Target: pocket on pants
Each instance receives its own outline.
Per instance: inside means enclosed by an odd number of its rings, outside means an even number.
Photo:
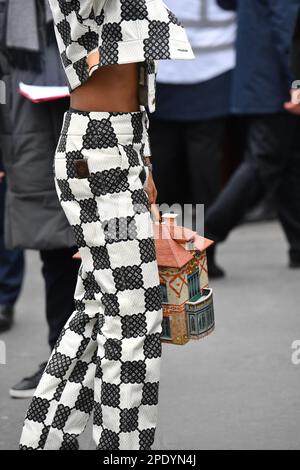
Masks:
[[[56,183],[56,188],[61,202],[66,201],[72,201],[74,198],[79,199],[83,199],[92,197],[92,194],[89,182],[89,178],[80,178],[74,177],[73,172],[74,171],[73,167],[67,159],[59,158],[54,160],[54,172]]]
[[[67,200],[68,194],[72,197],[72,195],[77,199],[89,198],[94,196],[99,197],[111,194],[123,192],[128,186],[128,170],[124,168],[123,157],[117,146],[113,149],[101,150],[98,149],[78,152],[67,152],[64,158],[55,158],[54,165],[54,171],[58,187],[61,189],[63,200]]]
[[[112,148],[102,149],[86,149],[82,148],[82,139],[78,136],[64,136],[62,135],[59,141],[58,148],[55,155],[55,162],[61,161],[65,162],[66,174],[63,174],[63,164],[58,163],[55,167],[57,172],[62,171],[61,177],[75,178],[81,175],[77,175],[74,162],[82,160],[87,164],[89,174],[94,173],[112,170],[117,168],[122,169],[124,168],[124,158],[118,145]],[[61,151],[62,144],[64,146],[64,150],[62,153]],[[87,173],[86,177],[90,176]]]
[[[121,157],[122,161],[121,168],[124,169],[128,169],[133,174],[137,174],[139,182],[142,184],[143,188],[145,188],[147,184],[149,176],[149,168],[144,165],[143,156],[143,148],[144,146],[142,142],[137,144],[127,145],[118,144]]]

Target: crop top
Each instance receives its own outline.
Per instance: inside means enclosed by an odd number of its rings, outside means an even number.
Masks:
[[[99,67],[112,64],[139,63],[140,101],[141,106],[147,106],[150,112],[155,111],[155,83],[158,63],[159,59],[192,59],[194,56],[184,28],[175,16],[161,0],[49,0],[54,20],[56,37],[62,61],[67,76],[70,92],[86,81],[93,72]],[[87,62],[88,55],[99,50],[99,64],[89,69]]]

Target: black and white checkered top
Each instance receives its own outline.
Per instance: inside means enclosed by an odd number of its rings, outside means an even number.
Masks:
[[[71,91],[85,82],[97,67],[112,64],[140,63],[140,105],[148,107],[150,112],[155,111],[155,81],[158,61],[162,59],[192,59],[194,56],[184,28],[162,0],[49,0],[54,19],[56,35],[61,56]],[[100,63],[89,71],[86,59],[88,55],[98,50],[100,54]]]

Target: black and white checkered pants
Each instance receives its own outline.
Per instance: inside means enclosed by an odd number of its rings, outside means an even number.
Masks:
[[[153,443],[156,426],[160,370],[162,313],[158,271],[148,199],[144,189],[148,169],[143,164],[144,141],[147,133],[144,113],[115,113],[83,112],[71,110],[66,113],[63,127],[55,158],[55,181],[60,201],[74,232],[82,260],[75,295],[76,309],[64,328],[54,349],[26,416],[20,446],[22,450],[74,450],[78,448],[78,437],[83,431],[93,411],[93,438],[98,450],[150,449]]]

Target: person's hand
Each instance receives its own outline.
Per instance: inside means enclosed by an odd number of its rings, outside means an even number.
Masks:
[[[1,183],[5,176],[5,172],[1,171],[0,172],[0,183]]]
[[[296,115],[300,115],[300,90],[298,89],[293,88],[290,92],[291,96],[291,100],[290,101],[285,103],[284,106],[285,109],[290,113]]]
[[[157,191],[153,178],[151,170],[145,187],[145,190],[148,196],[150,207],[151,205],[151,211],[154,222],[159,222],[160,220],[160,214],[158,208],[156,204],[157,196]]]

